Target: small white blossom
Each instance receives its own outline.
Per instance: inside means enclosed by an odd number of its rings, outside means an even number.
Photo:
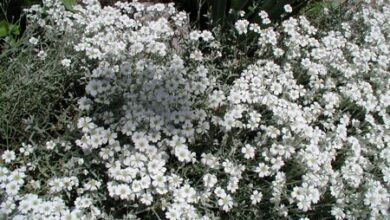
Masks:
[[[253,159],[255,156],[255,148],[248,144],[245,145],[245,146],[241,148],[241,153],[245,155],[243,156],[247,159]]]
[[[61,64],[65,67],[70,67],[71,63],[71,60],[69,59],[64,58],[66,59],[61,60]]]
[[[262,193],[256,190],[254,190],[250,198],[251,200],[252,205],[256,205],[257,204],[261,201],[263,196]]]
[[[1,157],[6,163],[9,163],[15,160],[16,158],[15,152],[10,150],[5,150],[7,151],[4,151]]]
[[[283,6],[285,12],[290,13],[293,11],[293,7],[292,9],[291,5],[287,4],[285,6],[284,4],[284,8]]]
[[[29,40],[29,43],[33,45],[37,45],[39,41],[37,38],[33,37],[32,36]]]
[[[230,211],[231,207],[232,209],[233,204],[233,200],[231,196],[228,194],[224,193],[219,196],[218,205],[222,207],[222,209],[226,212]]]
[[[247,20],[243,19],[236,21],[235,26],[235,28],[239,34],[246,34],[248,30],[249,22]]]

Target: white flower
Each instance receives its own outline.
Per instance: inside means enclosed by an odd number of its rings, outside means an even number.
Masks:
[[[299,209],[306,211],[310,209],[312,204],[316,204],[319,200],[320,196],[319,190],[314,187],[315,186],[310,186],[306,183],[302,183],[302,187],[295,187],[293,188],[293,192],[291,193],[291,197],[297,200],[297,204]]]
[[[130,187],[126,184],[122,184],[118,185],[115,189],[115,193],[120,199],[125,200],[129,199],[129,198],[131,191]]]
[[[331,213],[335,218],[336,220],[340,220],[345,219],[346,216],[342,209],[338,207],[332,207]]]
[[[95,97],[98,95],[96,94],[102,93],[104,91],[103,84],[101,81],[95,80],[91,80],[91,82],[90,80],[85,88],[86,92],[92,96]]]
[[[46,149],[49,150],[53,150],[55,148],[56,144],[54,141],[47,141],[46,144]]]
[[[172,220],[178,220],[183,219],[182,216],[183,213],[182,212],[180,208],[184,209],[184,207],[180,204],[178,204],[174,203],[173,205],[169,206],[167,211],[165,213],[166,218]]]
[[[214,90],[209,96],[209,103],[212,108],[216,109],[223,104],[226,99],[226,97],[223,91],[218,90]]]
[[[25,199],[25,200],[20,201],[18,209],[19,209],[21,213],[25,214],[31,210],[32,208],[32,207],[31,203],[29,199]]]
[[[12,171],[8,177],[8,181],[11,182],[15,182],[21,185],[24,184],[24,178],[26,177],[26,173],[25,175],[24,171],[20,170],[16,170]]]
[[[130,53],[133,55],[135,55],[142,52],[144,50],[144,46],[141,42],[137,42],[135,43],[132,45],[131,45],[130,49]]]
[[[86,111],[90,110],[91,106],[91,100],[84,96],[85,97],[81,97],[78,101],[78,103],[77,101],[80,110],[84,110]]]
[[[236,21],[235,26],[236,31],[237,29],[238,34],[246,34],[248,30],[249,22],[247,20],[243,19]]]
[[[18,194],[19,191],[21,186],[16,182],[12,181],[13,182],[9,182],[6,186],[5,189],[7,190],[5,190],[7,194],[11,196],[16,196],[14,195]]]
[[[10,150],[5,150],[7,151],[4,151],[1,157],[6,163],[9,163],[15,160],[16,158],[15,152]]]
[[[198,50],[194,51],[194,52],[190,54],[190,58],[196,61],[202,61],[203,59],[203,55],[201,51],[199,50]]]
[[[79,219],[79,218],[76,211],[70,212],[67,210],[65,211],[64,211],[62,215],[63,217],[63,219],[70,220],[75,220]]]
[[[191,31],[189,35],[190,39],[194,41],[198,41],[201,36],[202,36],[200,31],[196,30],[195,31]]]
[[[262,199],[263,196],[262,193],[256,190],[254,190],[250,198],[251,199],[251,203],[254,205],[258,204]]]
[[[175,196],[178,201],[186,202],[188,203],[192,203],[196,201],[196,190],[188,184],[186,183],[185,185],[176,191],[175,192]]]
[[[66,59],[61,60],[61,64],[65,67],[70,67],[71,63],[71,60],[69,59],[64,58]]]
[[[374,211],[384,210],[388,210],[390,206],[389,204],[390,200],[390,195],[387,190],[379,181],[371,181],[368,183],[369,187],[368,190],[365,192],[364,197],[364,204],[368,206]]]
[[[255,172],[257,172],[260,178],[268,176],[271,174],[269,166],[267,166],[267,165],[263,163],[259,163],[257,167],[255,168]]]
[[[175,174],[173,174],[169,176],[168,179],[170,187],[174,188],[178,188],[182,183],[183,182],[183,178],[182,178],[179,176]]]
[[[16,207],[16,205],[12,198],[11,200],[10,198],[6,200],[1,203],[0,208],[1,206],[0,213],[1,214],[3,213],[7,215],[12,213],[13,211]]]
[[[238,177],[234,177],[234,176],[230,178],[227,186],[227,190],[232,193],[235,193],[237,191],[239,187],[238,188],[239,179]]]
[[[47,57],[47,53],[44,51],[42,50],[41,49],[37,55],[40,59],[41,60],[45,60]]]
[[[259,12],[259,16],[263,19],[265,19],[269,17],[268,13],[266,11],[262,10]]]
[[[96,127],[96,125],[92,122],[92,118],[88,117],[82,117],[78,119],[77,127],[82,129],[83,132],[88,132]]]
[[[245,146],[241,148],[241,152],[243,153],[245,158],[248,159],[253,159],[255,156],[255,148],[248,144],[245,145]]]
[[[144,138],[140,138],[134,141],[135,148],[141,152],[145,152],[149,147],[149,143],[147,139],[148,138],[142,137]]]
[[[159,188],[165,188],[167,180],[167,177],[162,174],[159,175],[153,176],[151,177],[153,178],[152,185]]]
[[[261,22],[266,25],[271,23],[271,20],[268,18],[264,18],[264,20],[263,18]]]
[[[190,151],[189,151],[187,146],[182,146],[184,147],[176,147],[174,150],[175,155],[178,159],[179,161],[184,162],[191,162],[194,157],[193,153]]]
[[[201,35],[202,39],[206,42],[208,42],[214,39],[214,38],[211,32],[206,30],[202,31]]]
[[[92,204],[92,199],[89,198],[84,196],[80,196],[82,197],[77,197],[74,203],[76,207],[76,208],[80,209],[84,209],[90,207]]]
[[[215,185],[218,181],[216,176],[212,174],[206,174],[203,178],[204,186],[208,188],[211,188],[215,186]]]
[[[49,184],[50,188],[50,191],[54,193],[57,192],[59,192],[63,190],[65,186],[65,184],[63,180],[58,178],[57,178],[50,180],[48,184]]]
[[[33,37],[32,36],[29,40],[29,43],[33,45],[37,45],[39,41],[37,38]]]
[[[144,204],[148,206],[150,206],[152,204],[153,200],[153,196],[149,193],[144,193],[141,197],[140,201]]]
[[[293,7],[292,9],[291,5],[287,4],[285,6],[284,4],[284,8],[283,6],[285,12],[287,13],[291,13],[293,11]]]
[[[233,204],[233,200],[231,196],[229,194],[223,193],[223,194],[218,197],[220,197],[218,201],[218,205],[222,207],[223,210],[227,212],[232,208]]]
[[[214,193],[216,196],[220,197],[224,194],[226,194],[225,190],[218,186],[218,187],[215,188]]]

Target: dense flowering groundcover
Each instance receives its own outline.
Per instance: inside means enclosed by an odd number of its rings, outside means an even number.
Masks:
[[[253,63],[234,63],[240,71],[233,74],[220,63],[230,62],[225,47],[236,47],[222,44],[217,32],[190,29],[187,13],[176,11],[174,5],[157,4],[149,6],[136,2],[128,3],[117,2],[115,6],[102,8],[96,0],[85,0],[68,12],[58,0],[45,0],[43,6],[33,6],[28,11],[30,27],[40,34],[30,38],[29,43],[37,48],[37,58],[45,59],[44,47],[50,47],[49,36],[66,37],[64,46],[72,49],[60,62],[65,71],[82,73],[79,81],[85,86],[85,95],[78,100],[79,114],[74,122],[68,124],[68,133],[42,142],[23,143],[18,149],[9,148],[2,153],[0,170],[1,212],[6,219],[243,219],[388,219],[390,172],[390,4],[386,1],[366,1],[346,12],[345,19],[328,31],[314,27],[306,17],[292,17],[277,25],[271,25],[266,12],[260,12],[264,24],[252,23],[242,17],[236,21],[233,35],[238,39],[251,39],[249,47],[255,52],[248,57]],[[291,6],[285,5],[286,14],[291,12]]]

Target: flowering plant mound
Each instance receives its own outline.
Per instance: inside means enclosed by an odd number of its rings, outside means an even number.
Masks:
[[[78,100],[80,114],[76,122],[69,125],[69,133],[41,144],[26,144],[15,150],[6,150],[1,157],[0,179],[2,194],[1,212],[13,219],[75,219],[142,218],[149,219],[288,218],[385,219],[389,217],[390,143],[390,76],[389,72],[390,20],[390,4],[385,1],[362,4],[360,9],[346,15],[346,20],[331,31],[323,31],[311,25],[305,17],[290,18],[278,26],[261,27],[242,18],[235,23],[235,37],[255,36],[256,45],[247,45],[256,49],[254,62],[249,65],[233,64],[244,70],[227,83],[219,62],[224,62],[221,47],[235,45],[222,45],[216,35],[209,31],[191,30],[185,13],[176,11],[173,5],[156,4],[149,7],[137,2],[129,3],[118,2],[115,6],[102,8],[96,0],[86,0],[74,7],[74,12],[66,11],[58,0],[46,0],[43,7],[33,7],[28,11],[31,22],[38,24],[49,34],[70,36],[66,46],[72,47],[74,55],[64,58],[61,62],[65,69],[77,69],[85,74],[80,80],[85,86],[85,96]],[[268,14],[260,12],[264,23],[269,24]],[[287,5],[284,10],[289,14],[292,8]]]

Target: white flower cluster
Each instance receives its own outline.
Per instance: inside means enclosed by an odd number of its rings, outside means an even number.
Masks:
[[[210,31],[192,31],[188,37],[186,29],[189,27],[187,15],[176,11],[172,4],[165,5],[161,4],[146,6],[141,3],[118,3],[113,7],[101,8],[97,1],[84,1],[83,5],[75,5],[75,14],[67,15],[72,23],[69,30],[77,41],[73,42],[75,52],[86,54],[83,69],[91,71],[85,72],[86,96],[79,100],[80,109],[84,111],[85,117],[80,117],[76,125],[83,133],[82,137],[74,142],[88,155],[97,155],[101,165],[105,166],[109,181],[106,182],[109,196],[115,199],[139,202],[147,207],[155,203],[157,198],[164,196],[169,198],[166,215],[170,219],[194,218],[198,213],[193,205],[198,201],[200,195],[197,191],[166,167],[168,160],[176,160],[181,163],[197,163],[196,154],[190,150],[189,144],[194,142],[196,136],[206,134],[210,127],[206,111],[200,108],[206,96],[213,88],[215,80],[209,73],[210,69],[202,63],[212,59],[218,51],[214,48],[212,53],[203,53],[198,46],[202,40],[208,47],[213,45],[214,37]],[[49,180],[50,191],[58,192],[78,186],[78,182],[67,184],[67,177]],[[61,61],[65,68],[72,67],[68,58]],[[90,183],[86,188],[91,188]]]
[[[316,28],[304,17],[290,18],[277,26],[263,28],[244,19],[239,20],[234,24],[238,35],[250,34],[255,36],[255,55],[256,61],[247,66],[239,66],[243,71],[227,83],[217,68],[221,68],[218,38],[210,31],[189,30],[186,13],[176,11],[173,5],[156,4],[149,6],[137,2],[127,3],[118,2],[115,6],[102,8],[96,0],[85,0],[70,13],[56,0],[45,0],[43,8],[37,7],[30,8],[30,19],[51,30],[71,34],[69,44],[82,61],[67,55],[61,62],[65,69],[78,67],[84,74],[85,96],[79,99],[80,116],[75,126],[79,136],[70,143],[66,141],[50,141],[41,146],[24,145],[19,153],[9,150],[3,152],[1,158],[4,163],[0,169],[0,185],[5,199],[1,204],[1,212],[15,219],[89,219],[108,218],[110,212],[117,218],[134,214],[164,216],[168,219],[213,219],[217,216],[229,215],[232,219],[238,219],[247,213],[249,219],[256,214],[278,218],[301,218],[326,207],[329,218],[344,219],[388,219],[390,170],[390,57],[390,4],[384,1],[363,4],[347,21],[330,31],[322,31]],[[43,158],[47,161],[63,159],[58,165],[43,170],[44,163],[30,159],[30,155]],[[269,24],[268,16],[263,10],[260,14],[264,24]],[[47,178],[38,180],[34,176],[37,172]],[[284,9],[288,14],[293,10],[288,4]],[[58,169],[56,174],[49,169]]]
[[[34,167],[37,160],[43,158],[35,158],[25,154],[25,148],[35,148],[30,145],[24,145],[19,154],[12,152],[15,161],[14,165],[23,163],[27,164],[18,168],[12,168],[0,167],[0,186],[2,190],[2,201],[0,205],[0,215],[12,216],[12,219],[69,219],[73,220],[80,219],[97,219],[102,214],[99,208],[94,205],[94,200],[86,195],[76,197],[74,201],[75,206],[71,207],[67,204],[67,200],[61,195],[63,191],[70,193],[79,186],[79,181],[77,177],[73,176],[72,177],[54,178],[47,180],[47,193],[44,197],[39,195],[43,187],[40,182],[44,179],[34,178],[33,174],[37,171]],[[2,154],[3,159],[9,156],[11,151],[7,151]],[[44,148],[39,152],[41,156],[48,152]],[[93,184],[89,182],[85,186]],[[66,141],[61,144],[67,145]],[[50,161],[45,162],[50,164]],[[40,169],[42,169],[42,163]]]
[[[298,163],[302,179],[301,184],[294,187],[290,195],[281,193],[290,203],[296,203],[298,208],[304,212],[312,209],[329,188],[336,199],[335,207],[342,208],[332,212],[338,218],[370,218],[388,217],[388,170],[386,153],[390,143],[389,102],[388,97],[390,81],[389,75],[390,21],[389,5],[381,0],[375,7],[364,5],[362,11],[354,14],[351,22],[344,22],[340,30],[320,33],[303,17],[291,18],[283,22],[280,31],[271,27],[259,32],[259,60],[245,69],[227,94],[221,94],[220,97],[226,97],[226,101],[217,103],[215,97],[211,97],[210,101],[215,103],[213,107],[218,106],[226,109],[226,113],[214,120],[228,132],[233,132],[237,129],[249,132],[255,132],[252,140],[247,137],[244,141],[256,147],[255,153],[247,145],[241,149],[246,159],[251,159],[258,154],[259,165],[253,169],[260,177],[277,176],[287,164]],[[240,20],[236,25],[239,34],[245,33],[244,22]],[[374,180],[377,190],[365,190]],[[384,174],[383,178],[374,174],[377,168]],[[358,198],[365,198],[364,203],[353,201]],[[385,204],[382,208],[378,203]],[[382,152],[382,158],[377,157]],[[350,186],[354,190],[347,190]],[[378,200],[369,202],[373,198]],[[288,6],[285,11],[290,11]]]

